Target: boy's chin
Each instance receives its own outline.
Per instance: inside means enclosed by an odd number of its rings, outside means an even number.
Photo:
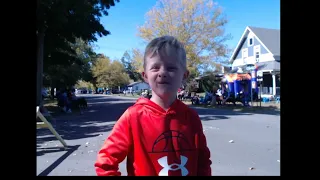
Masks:
[[[169,99],[176,96],[173,96],[177,93],[172,93],[172,91],[158,91],[154,93],[156,94],[156,95],[162,99]]]

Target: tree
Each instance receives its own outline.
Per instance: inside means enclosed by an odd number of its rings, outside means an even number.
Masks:
[[[158,0],[155,6],[151,10],[147,12],[145,24],[138,28],[138,36],[147,41],[151,41],[153,38],[165,35],[171,35],[177,37],[185,46],[188,60],[187,64],[191,77],[199,76],[200,70],[214,69],[215,65],[224,62],[223,58],[227,57],[229,50],[225,42],[232,37],[225,35],[225,31],[224,28],[227,22],[227,18],[223,15],[222,10],[217,4],[210,0]]]
[[[111,64],[109,72],[109,87],[114,87],[123,86],[129,84],[130,79],[128,74],[126,72],[124,67],[120,61],[114,60]]]
[[[143,73],[142,72],[144,71],[143,64],[144,59],[143,61],[144,56],[143,52],[140,50],[135,48],[133,49],[132,50],[132,66],[135,72]]]
[[[120,86],[123,86],[128,84],[130,80],[129,76],[126,72],[124,67],[120,62],[116,60],[111,62],[111,60],[107,57],[99,57],[92,67],[92,71],[93,75],[96,79],[97,86],[100,87],[107,87],[112,88]]]
[[[93,65],[91,70],[94,78],[96,78],[96,86],[99,87],[108,87],[108,71],[110,67],[110,59],[108,57],[102,56],[102,57],[100,56],[95,62]]]
[[[81,80],[79,80],[75,86],[75,88],[80,89],[78,88],[82,88],[93,89],[94,88],[93,84],[89,82]]]
[[[99,18],[103,15],[108,15],[107,11],[110,7],[115,5],[114,0],[89,0],[84,1],[76,0],[37,0],[37,8],[36,12],[37,20],[37,27],[36,31],[37,41],[37,50],[38,54],[37,59],[37,104],[40,104],[41,98],[41,94],[40,92],[42,85],[43,64],[47,64],[48,68],[51,64],[56,65],[69,65],[78,60],[75,55],[76,53],[69,45],[69,43],[75,43],[76,37],[81,38],[85,41],[96,41],[97,39],[96,35],[103,36],[110,34],[110,32],[106,30],[100,22]],[[115,0],[115,1],[119,2],[119,0]]]
[[[142,63],[139,61],[141,61],[142,53],[139,51],[135,49],[133,49],[133,59],[131,56],[128,51],[126,51],[121,59],[121,63],[122,63],[125,69],[127,74],[129,75],[130,79],[134,81],[135,82],[141,80],[143,80],[142,75],[141,77]]]
[[[69,66],[57,65],[53,65],[48,69],[48,73],[44,73],[44,85],[50,86],[52,89],[56,87],[60,88],[61,87],[65,88],[66,87],[70,87],[74,85],[80,78],[81,74],[82,73],[78,70],[82,67],[78,64],[74,63],[73,64]],[[54,82],[54,86],[53,84]]]
[[[81,68],[79,69],[80,73],[81,74],[80,79],[85,81],[87,82],[91,82],[93,79],[91,68],[92,64],[94,63],[97,58],[97,54],[95,53],[93,49],[93,45],[90,42],[82,40],[83,39],[77,38],[75,43],[70,45],[73,46],[71,47],[75,50],[77,58],[81,60],[80,62]]]
[[[125,52],[120,60],[124,67],[126,72],[129,76],[129,78],[135,82],[135,81],[139,80],[139,73],[135,72],[135,70],[133,68],[132,63],[132,59],[128,51],[125,51]]]
[[[68,65],[64,64],[52,64],[45,66],[44,71],[44,86],[51,87],[51,93],[53,98],[54,88],[66,87],[70,87],[74,85],[78,80],[82,80],[92,82],[93,79],[91,71],[91,65],[95,60],[97,55],[93,50],[92,45],[88,42],[86,42],[79,38],[77,38],[75,42],[69,44],[70,48],[75,52],[75,57],[77,60]]]

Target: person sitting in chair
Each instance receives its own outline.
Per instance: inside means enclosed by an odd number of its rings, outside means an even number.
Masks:
[[[196,94],[196,92],[194,92],[194,95],[191,99],[192,104],[198,105],[199,103],[200,105],[199,95]]]

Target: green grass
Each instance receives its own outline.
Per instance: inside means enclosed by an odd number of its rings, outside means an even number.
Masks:
[[[44,106],[50,113],[52,115],[60,114],[61,112],[61,108],[57,106],[57,100],[55,99],[53,100],[49,99],[45,99],[44,102]]]
[[[51,99],[47,99],[45,100],[44,101],[44,106],[49,112],[51,116],[55,116],[63,114],[67,114],[63,112],[59,106],[58,108],[57,101],[56,99],[52,100]],[[69,115],[75,114],[76,113],[80,113],[80,110],[78,109],[72,109],[72,113],[68,114]]]

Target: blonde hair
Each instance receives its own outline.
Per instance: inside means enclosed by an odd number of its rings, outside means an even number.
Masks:
[[[187,69],[186,60],[186,52],[184,47],[182,43],[178,41],[179,40],[172,36],[160,36],[162,37],[158,37],[152,40],[146,47],[144,55],[143,67],[145,68],[146,64],[146,57],[149,55],[153,56],[155,53],[158,54],[159,54],[162,49],[165,54],[166,55],[173,55],[173,54],[179,59],[177,59],[183,68]]]

